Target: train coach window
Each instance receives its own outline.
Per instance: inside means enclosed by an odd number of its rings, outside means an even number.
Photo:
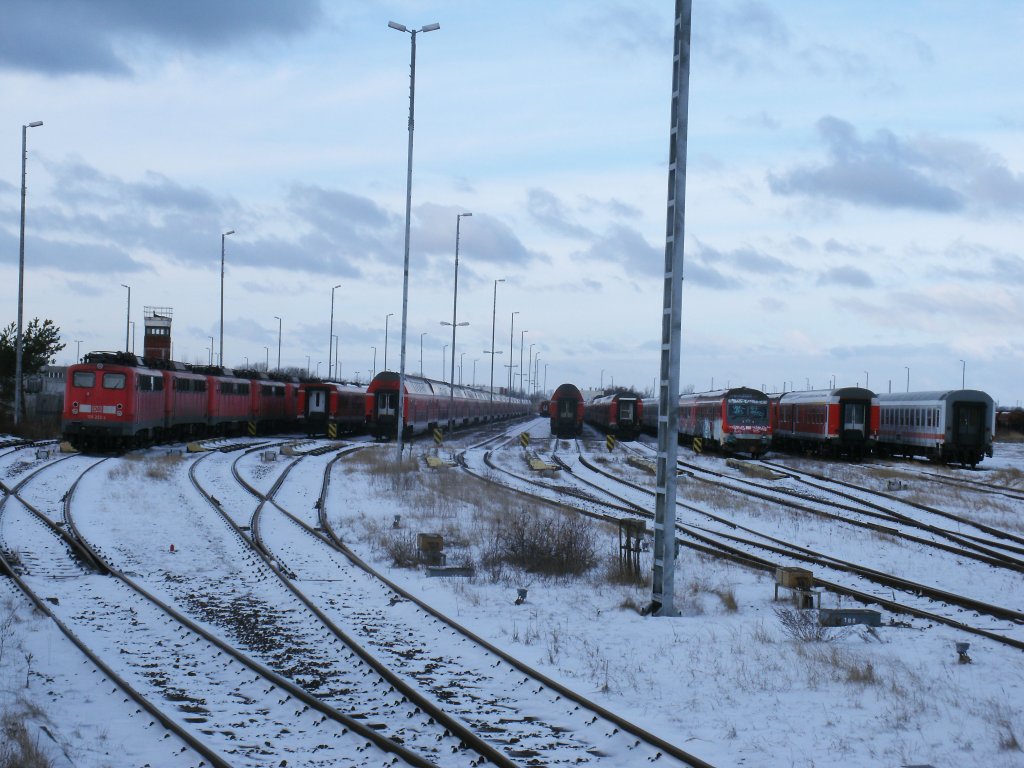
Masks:
[[[250,395],[250,385],[247,383],[241,383],[236,385],[238,393],[244,395]]]
[[[108,389],[124,389],[126,384],[126,376],[122,373],[104,373],[103,378],[103,388]]]
[[[73,375],[73,386],[78,387],[95,387],[95,373],[88,371],[76,371]]]

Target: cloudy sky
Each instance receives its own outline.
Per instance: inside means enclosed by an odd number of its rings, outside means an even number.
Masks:
[[[59,363],[88,350],[124,347],[127,283],[141,352],[143,306],[172,307],[175,358],[206,362],[219,335],[221,233],[227,230],[224,363],[277,361],[278,317],[282,318],[282,364],[327,370],[332,286],[342,376],[363,378],[385,366],[397,370],[400,354],[410,37],[387,27],[389,19],[417,28],[438,21],[440,30],[418,35],[407,370],[432,376],[441,377],[451,329],[456,214],[472,211],[461,227],[457,358],[464,382],[488,383],[496,283],[495,381],[507,380],[507,362],[539,354],[540,384],[653,386],[659,360],[662,255],[665,228],[673,2],[669,0],[523,0],[514,3],[227,0],[136,3],[123,0],[15,0],[5,4],[0,44],[0,273],[3,325],[16,319],[21,125],[42,119],[44,126],[29,129],[25,315],[53,318],[69,343]],[[1024,399],[1022,212],[1024,208],[1024,101],[1019,97],[1024,4],[992,0],[823,3],[813,0],[694,0],[681,382],[700,390],[725,385],[778,389],[864,384],[879,390],[944,388],[979,387],[1010,406]]]

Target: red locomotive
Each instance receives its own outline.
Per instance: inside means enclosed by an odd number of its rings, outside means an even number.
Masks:
[[[211,435],[286,429],[295,423],[298,384],[294,382],[269,380],[265,374],[236,374],[228,369],[216,367],[188,367],[178,362],[139,357],[126,352],[93,352],[86,355],[83,363],[71,366],[68,371],[62,418],[62,435],[77,449],[125,449],[169,439],[184,440]]]
[[[549,405],[549,411],[551,435],[560,438],[569,438],[579,436],[582,432],[585,408],[582,394],[576,386],[570,383],[566,383],[559,386],[552,395]]]
[[[623,440],[634,440],[642,429],[643,404],[639,395],[629,392],[620,392],[598,397],[585,404],[584,415],[585,421]]]
[[[878,437],[879,423],[879,399],[871,390],[857,387],[847,387],[829,390],[795,391],[771,396],[772,434],[773,448],[803,452],[828,457],[846,456],[857,459],[870,453]]]

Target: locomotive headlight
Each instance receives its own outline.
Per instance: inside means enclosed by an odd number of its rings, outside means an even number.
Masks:
[[[122,404],[118,404],[117,403],[116,408],[117,415],[121,415],[122,413],[123,408]]]
[[[79,412],[79,402],[77,401],[73,401],[71,411],[73,415],[77,415]]]

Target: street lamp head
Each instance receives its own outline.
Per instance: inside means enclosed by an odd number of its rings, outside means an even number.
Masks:
[[[342,286],[340,285],[342,284],[338,284],[332,287],[332,291],[337,288]]]
[[[473,216],[472,212],[465,212],[460,214],[459,215],[458,213],[457,218],[466,217],[471,217]]]
[[[28,123],[26,127],[32,128],[37,127],[39,127],[43,125],[43,121],[36,121]]]
[[[408,28],[404,25],[391,21],[388,22],[388,27],[397,30],[401,32],[409,32]]]
[[[234,230],[230,230],[226,232],[224,232],[222,236],[226,236],[234,234],[235,232]]]
[[[440,27],[439,23],[433,23],[424,26],[418,31],[422,32],[426,32],[435,31],[441,28]]]

